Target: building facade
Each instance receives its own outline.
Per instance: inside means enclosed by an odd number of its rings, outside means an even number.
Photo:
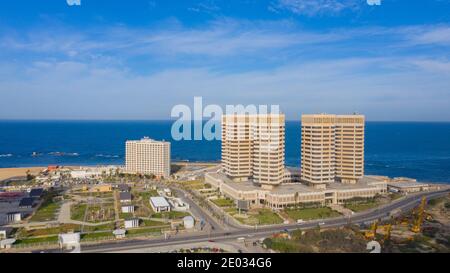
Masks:
[[[166,178],[170,176],[170,142],[158,141],[148,138],[144,138],[136,141],[126,141],[126,171],[129,172],[144,174],[152,174],[158,177],[164,177]]]
[[[302,158],[301,169],[301,174],[302,180],[317,188],[325,189],[328,184],[338,181],[344,183],[354,184],[364,176],[364,141],[365,117],[361,115],[335,115],[319,114],[317,115],[302,115],[302,135],[301,154]]]
[[[284,173],[285,143],[285,116],[280,114],[250,115],[246,114],[233,114],[222,116],[222,165],[225,173],[235,181],[246,181],[251,178],[255,183],[259,184],[263,187],[270,188],[283,182]]]

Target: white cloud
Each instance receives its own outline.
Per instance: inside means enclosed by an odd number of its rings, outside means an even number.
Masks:
[[[334,15],[339,13],[345,10],[354,10],[358,9],[361,4],[362,0],[278,0],[270,5],[270,10],[286,10],[296,14],[300,14],[309,16],[322,15]]]
[[[201,28],[190,28],[174,23],[143,29],[130,28],[125,26],[94,29],[75,30],[64,27],[31,30],[19,33],[4,32],[0,37],[0,92],[0,118],[137,118],[167,119],[173,105],[179,103],[190,104],[193,96],[202,95],[206,103],[229,104],[279,104],[290,119],[298,119],[300,113],[323,112],[347,113],[356,111],[365,113],[371,120],[388,120],[393,118],[401,120],[450,120],[450,100],[444,98],[450,98],[449,55],[443,51],[427,50],[436,45],[448,46],[446,35],[448,26],[417,26],[390,28],[331,29],[327,31],[308,31],[290,21],[270,22],[265,21],[253,22],[221,19]]]
[[[70,6],[81,6],[81,0],[66,0],[67,4]]]
[[[377,6],[381,5],[381,0],[367,0],[367,4],[371,6],[377,5]]]
[[[355,111],[364,113],[372,120],[450,120],[450,101],[441,99],[449,97],[450,77],[445,73],[435,73],[434,66],[448,67],[448,63],[424,59],[384,58],[355,58],[323,61],[313,61],[300,64],[286,65],[271,69],[242,72],[219,72],[206,68],[167,69],[141,75],[136,75],[124,69],[102,66],[95,63],[61,62],[47,62],[35,63],[26,70],[19,68],[20,74],[3,74],[1,70],[12,71],[12,64],[0,65],[0,73],[2,101],[0,103],[0,118],[57,118],[86,119],[91,118],[108,119],[167,119],[173,106],[180,103],[192,105],[193,96],[203,96],[205,103],[224,104],[280,104],[282,111],[286,113],[289,119],[298,119],[301,113],[327,112],[350,113]]]

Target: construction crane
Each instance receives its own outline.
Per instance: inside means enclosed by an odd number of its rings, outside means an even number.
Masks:
[[[421,203],[420,204],[415,215],[415,217],[413,220],[413,224],[411,230],[411,231],[415,233],[419,233],[421,230],[424,217],[424,214],[426,202],[426,197],[422,197]]]
[[[376,222],[373,222],[371,227],[370,230],[366,231],[365,234],[366,239],[373,239],[375,238],[378,226],[378,220],[374,221]]]
[[[384,235],[384,241],[386,241],[390,240],[392,228],[392,224],[388,224],[383,226],[385,234]]]

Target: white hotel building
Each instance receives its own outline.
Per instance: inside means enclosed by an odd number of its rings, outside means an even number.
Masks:
[[[126,172],[145,174],[152,174],[158,177],[164,177],[166,178],[170,176],[170,142],[158,141],[145,137],[140,140],[127,141],[126,144],[126,167],[125,165]]]

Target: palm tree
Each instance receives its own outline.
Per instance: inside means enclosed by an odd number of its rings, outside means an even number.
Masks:
[[[295,198],[294,196],[295,200],[295,209],[299,208],[298,207],[298,201],[299,193],[297,192],[295,192]]]

